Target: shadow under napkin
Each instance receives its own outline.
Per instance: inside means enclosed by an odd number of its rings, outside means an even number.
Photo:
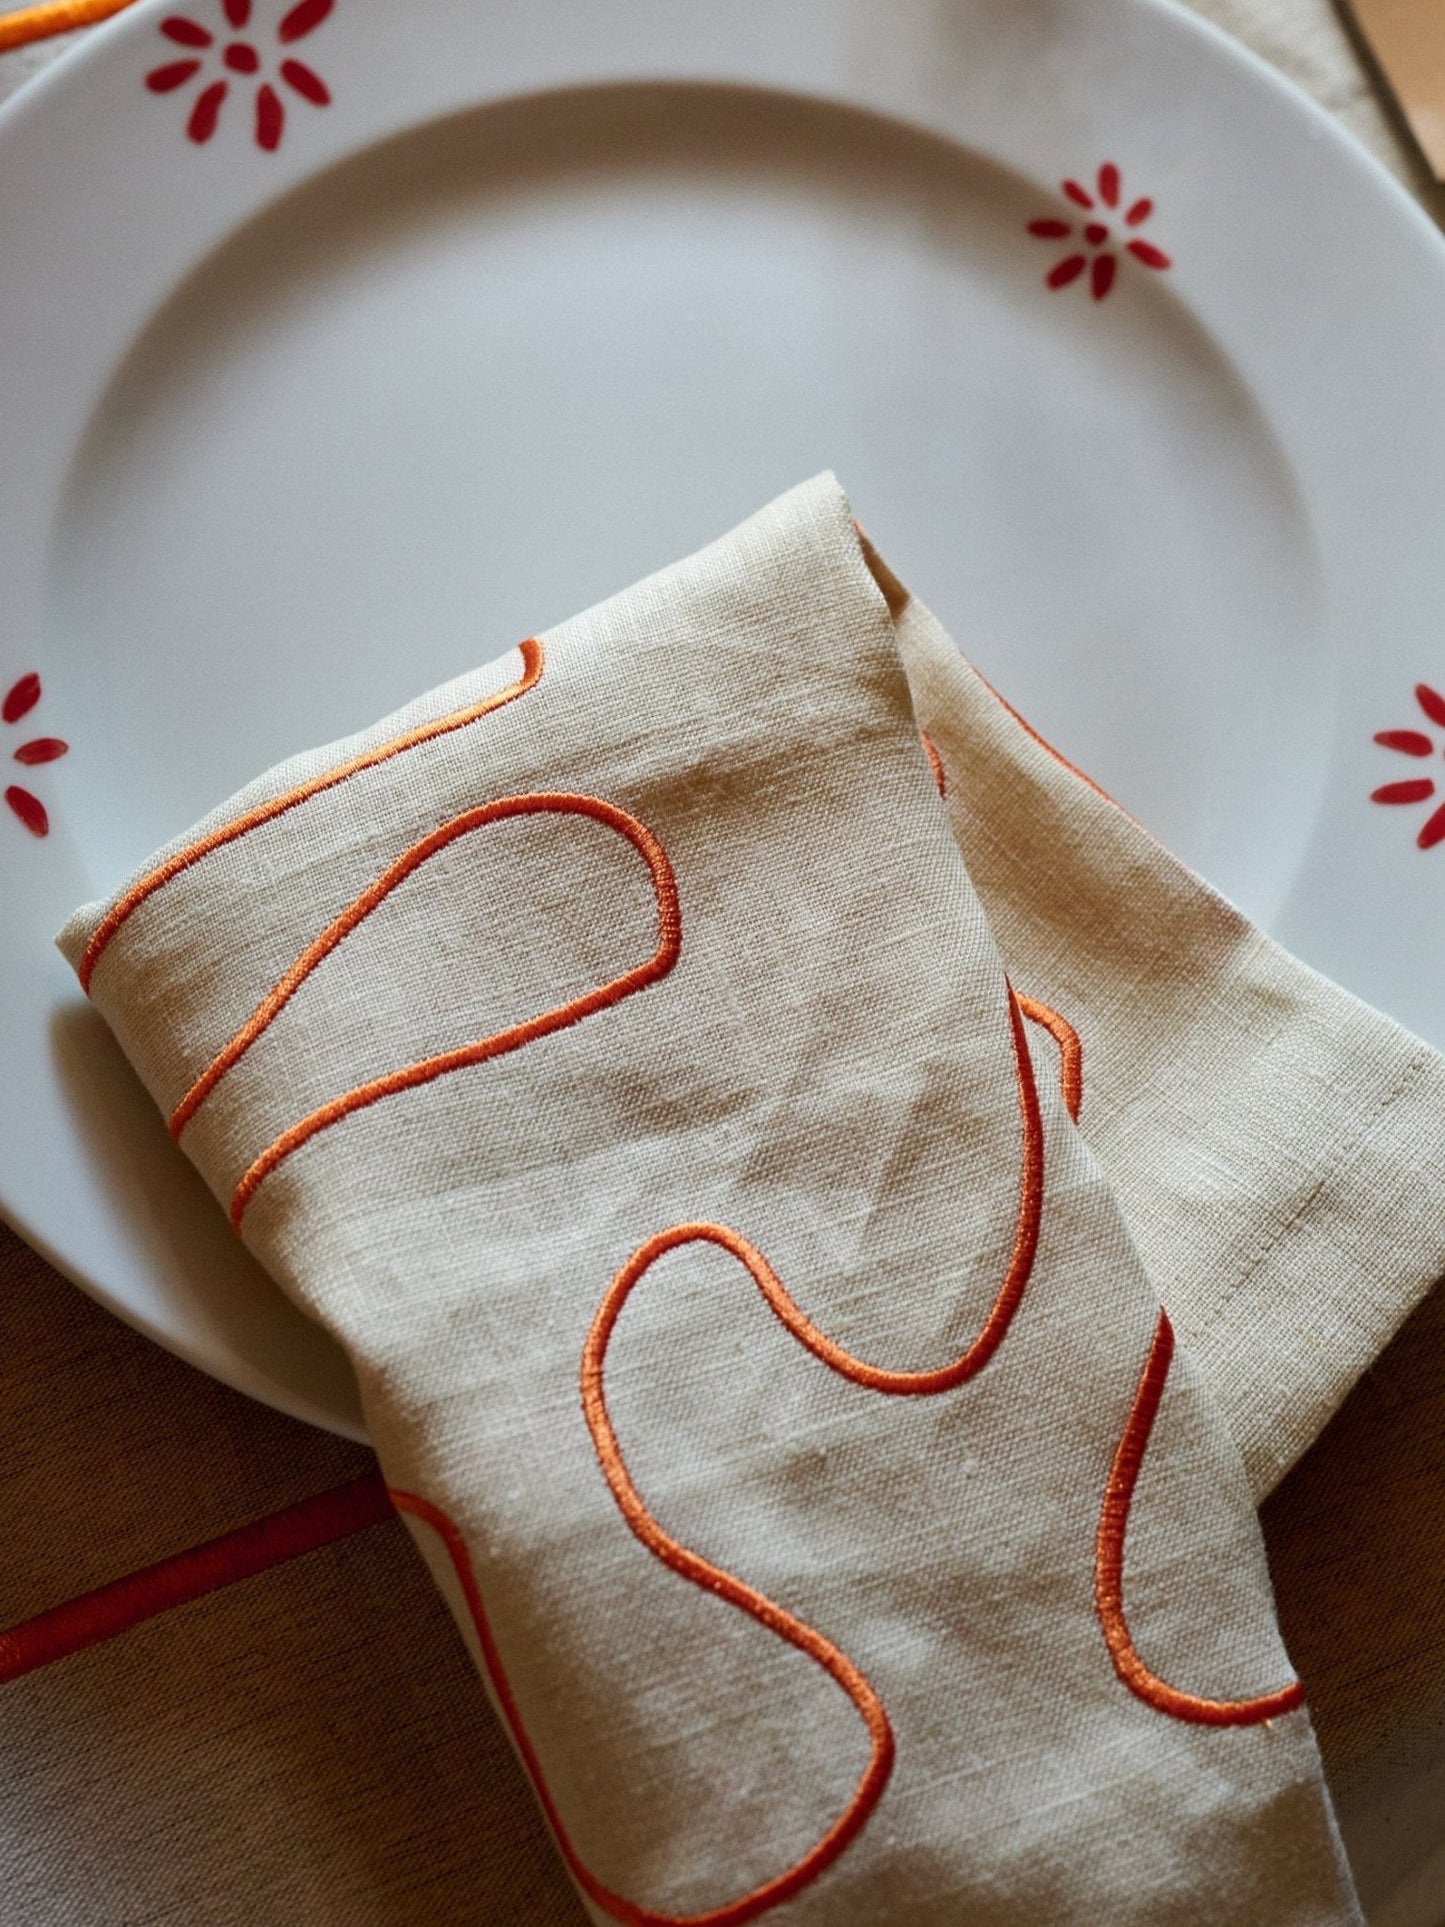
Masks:
[[[381,1525],[235,1584],[0,1688],[0,1890],[6,1927],[110,1927],[168,1919],[226,1927],[305,1921],[311,1927],[439,1927],[505,1920],[512,1927],[580,1927],[584,1916],[443,1606],[399,1523]],[[0,1628],[15,1624],[97,1586],[353,1477],[373,1462],[364,1449],[279,1416],[181,1363],[94,1306],[0,1225],[0,1346],[5,1362],[0,1418]]]
[[[1261,1513],[1285,1642],[1305,1683],[1329,1783],[1364,1907],[1445,1872],[1445,1288],[1439,1288],[1418,1308],[1318,1441],[1265,1503]]]

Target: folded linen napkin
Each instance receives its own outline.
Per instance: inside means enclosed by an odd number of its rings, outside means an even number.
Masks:
[[[1314,1440],[1360,1375],[1445,1270],[1445,1058],[1277,946],[1036,735],[965,661],[931,613],[885,572],[917,716],[947,771],[946,811],[1009,970],[1058,1000],[1088,1044],[1089,1100],[1081,1127],[1107,1172],[1150,1276],[1229,1422],[1260,1500]]]
[[[731,1925],[772,1913],[796,1922],[1357,1920],[1300,1693],[1278,1639],[1248,1481],[1216,1397],[1173,1336],[1106,1178],[1069,1118],[1082,1093],[1077,1036],[1040,981],[1010,987],[928,771],[891,614],[829,477],[777,502],[720,544],[350,740],[274,770],[65,930],[60,943],[239,1231],[289,1292],[349,1347],[386,1476],[466,1636],[595,1919]]]

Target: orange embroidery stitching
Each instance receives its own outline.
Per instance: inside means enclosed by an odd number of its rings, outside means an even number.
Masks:
[[[1042,749],[1058,764],[1081,781],[1096,794],[1127,816],[1127,812],[1094,780],[1072,763],[1050,744],[975,667],[974,673],[982,684],[1036,745]]]
[[[815,1660],[851,1698],[870,1734],[870,1759],[846,1809],[809,1852],[784,1873],[726,1907],[683,1921],[636,1908],[583,1882],[588,1892],[624,1920],[663,1923],[668,1927],[727,1927],[752,1919],[796,1893],[832,1863],[861,1829],[882,1795],[893,1766],[894,1743],[886,1711],[864,1674],[821,1634],[746,1583],[687,1548],[665,1531],[648,1509],[629,1475],[606,1405],[604,1375],[607,1348],[624,1303],[658,1258],[669,1251],[700,1240],[718,1246],[742,1263],[777,1318],[792,1337],[829,1368],[858,1385],[889,1395],[918,1396],[948,1391],[979,1372],[1000,1345],[1027,1285],[1037,1247],[1043,1188],[1043,1133],[1019,1001],[1008,991],[1011,1039],[1022,1124],[1020,1192],[1014,1246],[1002,1285],[978,1336],[951,1365],[924,1371],[889,1371],[858,1359],[828,1337],[800,1309],[760,1251],[739,1234],[715,1223],[682,1224],[654,1235],[623,1265],[603,1299],[583,1349],[581,1372],[583,1410],[603,1474],[629,1528],[649,1552],[678,1575],[746,1613]]]
[[[664,1530],[648,1509],[628,1473],[606,1405],[604,1375],[606,1353],[618,1317],[629,1295],[661,1255],[688,1243],[707,1240],[741,1261],[790,1335],[834,1369],[860,1383],[873,1383],[878,1375],[825,1338],[798,1307],[760,1253],[742,1236],[722,1226],[699,1223],[676,1226],[649,1239],[622,1268],[604,1297],[583,1349],[581,1377],[582,1405],[597,1455],[612,1494],[630,1529],[651,1554],[683,1578],[746,1613],[814,1660],[850,1697],[867,1727],[871,1744],[869,1761],[844,1812],[800,1860],[778,1877],[705,1919],[721,1923],[747,1920],[790,1897],[820,1874],[858,1833],[882,1795],[892,1769],[895,1745],[886,1710],[864,1674],[831,1641],[757,1590],[686,1547]]]
[[[545,661],[542,643],[533,637],[520,646],[524,672],[515,682],[465,709],[451,712],[355,757],[249,811],[179,851],[131,887],[116,901],[95,931],[76,970],[82,989],[88,992],[94,972],[104,952],[124,923],[151,895],[210,854],[351,777],[418,746],[463,728],[526,694],[541,678]]]
[[[994,1354],[1005,1335],[1028,1282],[1037,1248],[1043,1190],[1043,1135],[1037,1093],[1016,997],[1008,990],[1012,1045],[1022,1125],[1020,1192],[1014,1244],[1004,1279],[980,1332],[962,1354],[948,1365],[921,1371],[900,1371],[873,1366],[854,1357],[810,1322],[760,1255],[737,1233],[709,1224],[686,1225],[658,1234],[646,1243],[617,1277],[599,1312],[584,1357],[584,1408],[586,1360],[600,1331],[603,1345],[620,1304],[643,1271],[665,1248],[705,1238],[726,1248],[746,1266],[775,1314],[794,1338],[833,1371],[859,1385],[886,1395],[927,1396],[950,1390],[976,1375]],[[607,1307],[620,1292],[618,1302],[609,1319]]]
[[[940,798],[947,798],[947,781],[945,768],[936,746],[926,731],[920,730],[920,735]]]
[[[1249,1700],[1218,1701],[1183,1692],[1160,1680],[1141,1660],[1134,1646],[1123,1608],[1123,1567],[1125,1538],[1133,1495],[1173,1355],[1173,1333],[1167,1314],[1161,1310],[1150,1352],[1111,1470],[1096,1540],[1095,1591],[1097,1612],[1117,1676],[1136,1696],[1170,1717],[1201,1724],[1242,1725],[1262,1722],[1303,1705],[1304,1689],[1298,1680],[1276,1693]],[[1082,1046],[1076,1030],[1058,1012],[1032,998],[1017,999],[1024,1015],[1053,1034],[1061,1053],[1060,1090],[1071,1118],[1077,1122],[1082,1099]]]
[[[1140,1660],[1129,1630],[1123,1606],[1123,1561],[1130,1506],[1172,1359],[1174,1342],[1169,1316],[1161,1310],[1149,1352],[1109,1476],[1096,1540],[1095,1591],[1097,1612],[1116,1673],[1133,1694],[1162,1713],[1181,1721],[1220,1726],[1246,1725],[1266,1721],[1302,1706],[1306,1695],[1299,1680],[1271,1694],[1245,1700],[1213,1700],[1178,1690],[1160,1679]]]
[[[0,17],[0,53],[49,37],[76,30],[108,18],[132,4],[132,0],[40,0],[39,4],[29,5]]]
[[[1083,1064],[1081,1040],[1073,1026],[1055,1010],[1039,1001],[1021,996],[1018,1003],[1025,1017],[1049,1031],[1058,1045],[1060,1052],[1060,1085],[1061,1095],[1071,1119],[1078,1122],[1083,1094]]]
[[[248,1203],[261,1183],[287,1158],[316,1135],[350,1115],[399,1092],[514,1051],[618,1003],[667,975],[675,965],[681,947],[681,920],[675,878],[667,855],[654,835],[636,819],[614,805],[587,795],[543,792],[499,799],[455,818],[411,847],[329,925],[289,970],[183,1098],[171,1122],[177,1136],[219,1080],[269,1026],[308,976],[400,883],[451,842],[492,822],[522,815],[546,813],[589,815],[629,841],[649,867],[657,902],[658,938],[656,951],[645,962],[561,1006],[476,1041],[369,1080],[318,1107],[280,1135],[256,1157],[235,1188],[229,1215],[238,1231]]]
[[[605,1886],[584,1864],[568,1834],[537,1755],[524,1726],[490,1624],[465,1539],[453,1520],[441,1509],[419,1495],[392,1489],[389,1497],[398,1511],[418,1518],[440,1536],[460,1584],[482,1652],[484,1664],[515,1745],[534,1786],[538,1801],[573,1877],[590,1899],[626,1927],[741,1927],[798,1890],[840,1852],[862,1823],[863,1814],[821,1863],[815,1860],[802,1878],[797,1868],[737,1901],[703,1913],[684,1916],[665,1914],[640,1906]],[[864,1679],[837,1650],[798,1622],[791,1621],[830,1653],[873,1702],[891,1765],[892,1737],[881,1708]],[[865,1778],[875,1771],[879,1745],[875,1736],[874,1759]]]

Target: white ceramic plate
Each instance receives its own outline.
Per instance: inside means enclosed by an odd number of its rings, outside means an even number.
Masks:
[[[1445,247],[1411,202],[1316,109],[1193,17],[1148,0],[344,0],[144,0],[0,112],[0,698],[0,783],[19,810],[0,809],[0,1209],[79,1285],[181,1355],[281,1408],[356,1435],[361,1422],[346,1365],[246,1259],[50,946],[64,916],[274,758],[346,731],[698,545],[820,466],[835,466],[883,549],[1025,713],[1157,832],[1305,957],[1444,1044],[1445,851],[1416,841],[1445,795],[1445,711],[1415,685],[1444,689]],[[1424,1823],[1390,1857],[1406,1874],[1391,1920],[1432,1921],[1443,1884]],[[1370,792],[1395,780],[1433,797],[1379,806]]]

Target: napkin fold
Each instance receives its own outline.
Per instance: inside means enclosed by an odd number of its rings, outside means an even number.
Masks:
[[[968,664],[926,607],[887,577],[917,715],[947,770],[946,811],[1008,968],[1056,996],[1086,1040],[1090,1095],[1081,1128],[1108,1174],[1148,1272],[1234,1432],[1257,1500],[1264,1497],[1305,1450],[1412,1309],[1445,1272],[1445,1060],[1434,1049],[1281,949],[1035,734]]]
[[[1197,1101],[1213,1055],[1267,1044],[1283,1064],[1347,1007],[1109,813],[1124,889],[1154,889],[1212,977],[1194,1013],[1087,850],[1049,871],[1014,797],[1082,844],[1077,785],[951,661],[937,626],[863,552],[836,482],[819,477],[714,546],[361,734],[272,771],[67,927],[60,941],[183,1145],[262,1262],[349,1349],[387,1480],[465,1636],[594,1919],[727,1926],[773,1914],[792,1922],[1334,1922],[1358,1919],[1302,1699],[1277,1632],[1242,1446],[1260,1490],[1274,1462],[1260,1420],[1274,1373],[1292,1441],[1302,1437],[1422,1286],[1431,1237],[1375,1210],[1405,1261],[1366,1263],[1371,1185],[1440,1065],[1369,1012],[1313,1066],[1318,1082],[1350,1078],[1335,1110]],[[1255,1186],[1272,1177],[1236,1247],[1200,1172]],[[1061,878],[1088,877],[1111,941],[1047,905]],[[1159,1090],[1180,1065],[1186,1125]],[[1015,785],[1006,811],[983,808],[1000,772]],[[1346,1323],[1360,1277],[1378,1303]]]

